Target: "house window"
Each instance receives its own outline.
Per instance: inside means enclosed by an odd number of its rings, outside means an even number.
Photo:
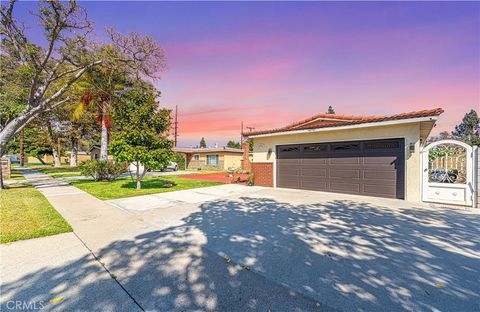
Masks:
[[[304,151],[307,152],[322,152],[327,151],[327,145],[325,144],[320,144],[318,145],[312,145],[304,146]]]
[[[297,152],[299,151],[299,147],[297,146],[293,147],[284,147],[280,148],[280,152]]]
[[[207,165],[218,165],[218,159],[219,159],[218,155],[207,155],[206,157]]]
[[[347,151],[356,150],[360,150],[360,144],[358,143],[341,143],[339,144],[332,144],[333,150],[336,151]]]
[[[200,155],[199,154],[195,154],[194,156],[193,154],[193,157],[195,161],[199,161],[200,159]]]
[[[398,141],[386,141],[384,142],[371,142],[365,143],[365,148],[368,149],[396,149],[400,147],[400,145]]]

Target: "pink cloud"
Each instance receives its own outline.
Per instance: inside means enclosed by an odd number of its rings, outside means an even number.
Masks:
[[[167,53],[173,55],[176,57],[182,58],[186,56],[199,55],[223,55],[253,53],[274,48],[279,46],[286,39],[278,36],[272,36],[268,38],[260,37],[224,38],[213,38],[210,40],[202,40],[183,42],[179,42],[171,43],[166,49]]]

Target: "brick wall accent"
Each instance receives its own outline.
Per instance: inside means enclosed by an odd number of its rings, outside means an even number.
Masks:
[[[242,153],[241,168],[244,170],[251,171],[252,169],[252,162],[251,164],[250,160],[249,153],[250,155],[249,146],[248,142],[244,142],[242,146],[243,154]]]
[[[274,183],[273,182],[273,163],[257,163],[253,162],[255,163],[251,163],[252,167],[252,171],[254,175],[254,185],[259,186],[264,186],[273,187]]]

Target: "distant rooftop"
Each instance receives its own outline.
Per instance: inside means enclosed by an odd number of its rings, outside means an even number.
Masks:
[[[202,148],[190,148],[174,147],[173,150],[174,152],[187,153],[195,153],[216,152],[224,152],[243,153],[242,149],[233,148],[225,147]]]

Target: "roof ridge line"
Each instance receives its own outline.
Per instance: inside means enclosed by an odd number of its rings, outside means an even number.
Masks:
[[[335,124],[321,127],[320,125],[302,128],[305,129],[309,129],[334,127],[336,126],[349,124],[355,124],[384,121],[408,119],[419,117],[438,116],[444,112],[443,108],[437,107],[437,108],[401,113],[387,116],[385,115],[367,115],[363,116],[347,115],[323,114],[318,114],[311,117],[289,125],[282,127],[270,129],[253,131],[245,133],[246,136],[250,135],[270,133],[285,131],[302,130],[297,128],[301,126],[318,119],[323,118],[320,116],[330,115],[330,117],[334,116],[349,117],[355,117],[358,119],[352,119],[332,118],[334,119],[338,119],[338,124]]]

